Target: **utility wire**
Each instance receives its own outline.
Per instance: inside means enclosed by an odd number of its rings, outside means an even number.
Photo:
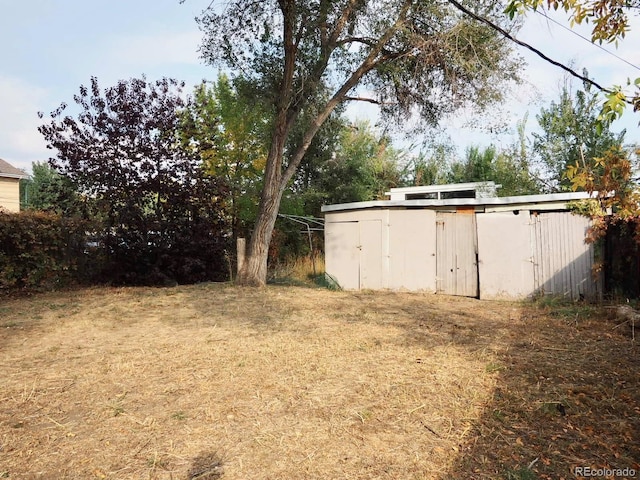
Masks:
[[[544,17],[549,21],[584,40],[590,44],[600,49],[606,53],[610,55],[632,67],[640,71],[640,67],[634,64],[612,52],[606,49],[600,45],[591,41],[591,40],[575,31],[576,30],[571,29],[550,17],[542,10],[536,10],[536,12]]]
[[[506,38],[519,45],[531,51],[546,61],[560,68],[575,77],[595,87],[601,91],[612,94],[615,93],[610,89],[606,88],[586,76],[579,74],[574,70],[559,62],[554,60],[547,56],[539,50],[529,44],[518,39],[504,29],[485,18],[478,15],[468,9],[455,0],[448,0],[454,7],[478,21],[487,25],[501,34]],[[632,101],[625,98],[624,102],[633,105]]]

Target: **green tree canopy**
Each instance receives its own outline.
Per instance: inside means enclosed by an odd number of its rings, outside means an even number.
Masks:
[[[404,153],[392,146],[389,138],[384,135],[379,135],[365,120],[343,127],[339,137],[339,144],[331,159],[322,168],[322,174],[317,185],[324,195],[325,203],[332,204],[384,199],[384,194],[390,188],[399,186],[403,179],[401,159]]]
[[[598,129],[600,104],[597,95],[588,88],[572,93],[567,85],[560,92],[560,98],[541,110],[537,118],[542,133],[533,133],[533,150],[541,162],[548,191],[566,191],[572,189],[572,184],[566,176],[566,169],[577,162],[582,165],[595,166],[594,161],[612,147],[622,147],[625,131],[618,134],[611,132],[608,128]]]
[[[520,156],[518,151],[512,147],[500,151],[494,146],[482,148],[475,146],[471,146],[466,151],[466,155],[464,161],[454,162],[450,167],[448,182],[453,183],[492,181],[499,185],[498,196],[504,196],[527,195],[540,193],[540,185],[536,178],[530,171],[528,161]]]
[[[77,188],[69,178],[60,174],[57,170],[52,167],[46,162],[36,162],[32,162],[32,176],[21,185],[24,190],[24,202],[23,208],[33,210],[49,211],[68,216],[71,215],[82,214],[84,204],[80,196]]]
[[[226,199],[226,207],[231,219],[234,237],[248,234],[250,222],[255,217],[267,153],[269,118],[261,104],[246,89],[246,84],[240,76],[232,82],[226,75],[220,75],[215,83],[209,84],[204,82],[195,88],[192,101],[181,111],[179,133],[182,142],[186,149],[196,152],[202,159],[204,172],[216,178],[222,179],[229,190],[229,195]]]

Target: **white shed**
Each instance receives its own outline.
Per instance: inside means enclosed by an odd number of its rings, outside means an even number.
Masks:
[[[539,294],[553,294],[575,299],[601,297],[602,280],[593,276],[594,249],[584,241],[590,220],[567,211],[567,202],[590,197],[584,193],[564,193],[560,194],[486,198],[481,195],[463,198],[412,199],[415,194],[408,189],[391,190],[391,199],[406,195],[403,199],[342,204],[324,206],[325,222],[325,254],[326,272],[345,289],[380,289],[424,291],[489,299],[523,299]],[[421,190],[418,194],[431,194],[434,187],[415,187]],[[452,192],[456,189],[448,186],[440,191]]]

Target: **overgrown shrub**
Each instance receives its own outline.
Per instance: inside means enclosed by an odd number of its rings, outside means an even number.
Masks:
[[[91,220],[78,217],[67,218],[51,212],[25,211],[18,214],[0,212],[0,293],[27,293],[51,290],[65,286],[82,284],[143,285],[168,285],[227,280],[229,276],[227,255],[229,250],[230,232],[219,205],[201,192],[192,192],[195,196],[167,207],[170,212],[162,216],[162,221],[149,222],[144,219],[115,227],[101,220]]]
[[[64,219],[60,216],[52,213],[36,212],[9,213],[0,211],[0,292],[24,292],[48,290],[76,282],[83,276],[78,273],[91,263],[85,250],[85,233],[87,225],[85,221]]]
[[[100,225],[92,230],[91,240],[88,244],[94,259],[91,275],[91,282],[132,285],[163,285],[225,279],[228,275],[226,253],[230,230],[226,200],[230,192],[224,178],[208,175],[203,167],[204,146],[194,139],[183,139],[180,114],[190,103],[182,94],[183,82],[165,78],[151,83],[145,77],[121,81],[105,90],[100,89],[96,78],[92,78],[89,87],[81,86],[79,94],[74,96],[75,112],[67,113],[67,104],[63,104],[50,115],[50,121],[39,127],[49,147],[58,153],[48,161],[56,173],[76,188],[85,208],[68,213],[98,220]]]
[[[223,281],[229,278],[227,255],[230,235],[224,222],[210,217],[195,222],[188,218],[170,225],[165,223],[156,226],[161,230],[142,231],[137,224],[130,228],[106,229],[96,237],[97,250],[100,260],[100,271],[94,282],[101,283],[132,285],[162,285],[185,284],[207,281]]]

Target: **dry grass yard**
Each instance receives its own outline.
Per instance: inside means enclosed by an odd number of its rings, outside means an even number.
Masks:
[[[552,307],[419,294],[335,292],[316,288],[272,286],[262,290],[237,288],[223,283],[171,288],[92,289],[0,300],[0,479],[218,479],[226,480],[297,479],[572,479],[575,466],[640,469],[640,385],[638,348],[625,329],[606,319],[607,310],[574,305]]]

